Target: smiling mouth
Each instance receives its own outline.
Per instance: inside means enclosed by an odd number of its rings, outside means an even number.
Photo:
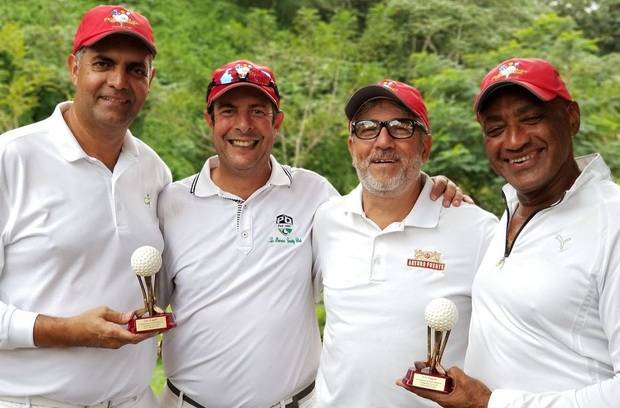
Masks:
[[[101,99],[109,103],[118,104],[127,104],[130,102],[129,99],[123,98],[114,97],[110,96],[100,96],[100,100]]]
[[[258,144],[258,140],[240,140],[234,139],[232,140],[227,140],[229,141],[227,142],[236,147],[239,147],[248,148],[256,146]]]
[[[510,164],[519,164],[524,162],[528,160],[530,160],[534,158],[534,154],[532,153],[519,157],[511,159],[506,159],[506,161]]]

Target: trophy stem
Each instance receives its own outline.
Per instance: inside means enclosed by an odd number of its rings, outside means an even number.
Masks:
[[[432,330],[430,326],[427,326],[427,364],[429,365],[431,364],[432,356],[431,351],[432,345],[432,337],[431,332]]]
[[[147,308],[148,310],[148,305],[147,294],[144,285],[140,276],[137,276],[143,297],[144,304]]]
[[[152,277],[150,276],[145,276],[144,278],[146,286],[147,298],[147,302],[146,306],[149,312],[149,316],[154,316],[155,312],[154,311],[154,303],[153,296],[154,298],[153,292]]]
[[[432,354],[431,370],[436,371],[436,367],[438,362],[439,353],[442,341],[442,332],[437,331],[433,331],[433,336],[434,344]]]
[[[441,360],[443,356],[446,345],[451,332],[451,330],[447,330],[449,331],[446,331],[439,351],[439,354],[437,362],[439,364],[441,364]]]

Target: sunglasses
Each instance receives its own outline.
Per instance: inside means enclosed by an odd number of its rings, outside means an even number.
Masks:
[[[239,64],[232,68],[228,68],[221,74],[210,82],[207,89],[207,97],[215,86],[224,85],[228,85],[243,82],[250,83],[261,86],[268,87],[273,89],[278,100],[280,95],[276,84],[268,73],[262,70],[258,69],[251,65],[243,65]]]
[[[412,119],[394,119],[383,121],[365,119],[351,122],[353,134],[360,139],[365,140],[369,140],[377,138],[380,133],[382,128],[386,128],[390,136],[396,139],[406,139],[412,137],[414,134],[417,127],[421,128],[426,134],[426,128],[420,121]]]

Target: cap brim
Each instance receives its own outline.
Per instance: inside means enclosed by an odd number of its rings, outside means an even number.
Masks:
[[[273,104],[279,109],[279,104],[269,92],[265,90],[263,86],[249,82],[245,82],[241,81],[228,85],[225,84],[225,88],[214,96],[208,104],[208,108],[219,98],[226,93],[233,89],[243,86],[247,86],[252,87],[261,91],[264,95],[268,97]]]
[[[391,99],[396,101],[409,111],[411,111],[404,102],[386,87],[379,85],[369,85],[362,88],[355,92],[349,99],[345,107],[345,113],[348,119],[351,121],[359,109],[364,103],[372,99],[383,98]],[[419,116],[416,112],[412,112],[414,115]]]
[[[551,100],[558,96],[555,92],[546,90],[531,84],[515,80],[507,79],[495,83],[488,87],[481,93],[480,93],[476,99],[474,107],[476,113],[479,113],[481,105],[493,94],[498,90],[504,88],[511,86],[518,86],[526,89],[527,90],[539,99],[546,102]]]
[[[154,45],[149,42],[146,38],[139,34],[134,31],[128,30],[119,30],[117,29],[102,33],[87,40],[82,43],[81,46],[91,46],[103,39],[109,36],[117,34],[122,35],[127,35],[135,38],[141,41],[151,53],[155,56],[157,51]],[[75,52],[79,50],[74,50]]]

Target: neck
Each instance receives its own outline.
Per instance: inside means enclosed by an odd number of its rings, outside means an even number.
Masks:
[[[219,166],[211,169],[211,179],[222,190],[235,195],[246,201],[253,193],[266,184],[270,177],[272,171],[270,161],[266,167],[260,170],[253,169],[245,171],[233,171],[220,164]]]
[[[546,208],[561,200],[566,191],[570,189],[580,174],[580,171],[575,160],[569,160],[558,172],[555,179],[546,185],[544,189],[525,193],[517,192],[517,196],[519,201],[519,205],[517,209],[518,216],[526,218],[535,212],[541,209]]]
[[[364,189],[362,192],[362,202],[363,210],[367,218],[371,219],[382,230],[394,222],[400,222],[410,213],[418,198],[423,186],[423,178],[419,174],[418,177],[408,188],[397,194],[374,194]]]
[[[64,119],[76,140],[85,152],[90,156],[99,160],[111,171],[113,170],[121,151],[127,129],[121,130],[114,132],[108,130],[104,131],[89,126],[80,119],[72,105],[63,114]]]

